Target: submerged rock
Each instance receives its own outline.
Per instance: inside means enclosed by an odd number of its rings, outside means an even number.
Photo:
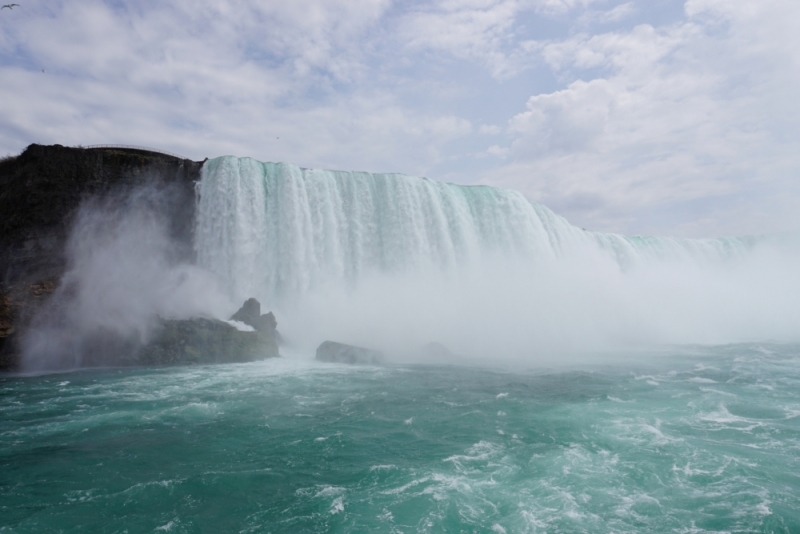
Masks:
[[[247,362],[280,356],[275,337],[269,333],[256,331],[248,332],[240,330],[225,322],[213,319],[201,318],[194,318],[185,320],[162,320],[157,334],[140,350],[131,364],[143,365],[196,364]]]
[[[316,360],[324,362],[335,363],[359,364],[374,365],[384,363],[384,355],[379,351],[331,341],[325,341],[317,348],[316,355]]]

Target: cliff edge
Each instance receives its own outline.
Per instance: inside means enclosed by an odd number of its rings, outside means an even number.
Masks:
[[[168,214],[168,231],[177,248],[176,254],[188,260],[193,257],[192,236],[196,205],[195,188],[203,163],[144,149],[108,147],[92,148],[74,148],[57,145],[47,146],[32,144],[17,156],[0,160],[0,280],[0,371],[15,370],[19,361],[19,338],[35,312],[56,288],[67,266],[65,249],[70,230],[81,204],[90,199],[123,197],[125,192],[146,185],[157,188],[160,201]]]

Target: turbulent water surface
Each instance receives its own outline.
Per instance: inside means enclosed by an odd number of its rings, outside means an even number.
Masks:
[[[688,239],[630,237],[585,231],[511,190],[450,185],[402,175],[321,171],[223,156],[205,163],[200,184],[195,233],[196,265],[172,265],[153,217],[129,216],[105,233],[85,235],[69,276],[78,282],[66,318],[54,326],[68,337],[110,329],[125,336],[145,336],[152,315],[229,317],[245,298],[256,297],[274,314],[288,347],[285,358],[244,365],[148,369],[86,370],[49,375],[0,377],[0,532],[590,532],[800,532],[800,247],[794,238]],[[323,339],[385,350],[393,366],[351,367],[313,363],[310,356]],[[62,338],[43,328],[29,333],[45,349],[24,355],[25,370],[67,369],[78,361],[61,355]],[[419,348],[435,340],[436,365]],[[121,216],[98,214],[100,226]]]
[[[783,344],[670,349],[654,354],[630,353],[626,364],[586,365],[560,370],[511,370],[440,366],[346,367],[293,358],[238,365],[128,370],[90,370],[32,377],[0,376],[0,532],[445,532],[800,532],[800,346]]]

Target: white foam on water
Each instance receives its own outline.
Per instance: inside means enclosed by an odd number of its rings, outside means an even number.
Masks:
[[[154,529],[157,531],[163,531],[170,532],[176,524],[175,521],[169,521],[169,522],[163,525],[159,526]]]
[[[394,470],[398,468],[394,465],[392,464],[387,464],[383,465],[376,465],[370,466],[369,470],[372,471],[385,471]]]
[[[401,494],[406,492],[406,491],[419,485],[427,483],[430,479],[430,477],[426,476],[421,478],[413,480],[399,487],[381,491],[382,494],[390,495]]]
[[[720,403],[717,410],[710,412],[700,414],[697,418],[701,422],[710,424],[713,429],[733,429],[745,432],[749,432],[758,427],[764,426],[764,422],[732,414],[728,409],[725,404]]]
[[[343,497],[337,497],[332,503],[330,508],[329,513],[333,515],[338,514],[344,511],[344,502]]]
[[[716,380],[700,377],[693,377],[687,380],[690,381],[688,382],[703,384],[715,384],[718,382]]]

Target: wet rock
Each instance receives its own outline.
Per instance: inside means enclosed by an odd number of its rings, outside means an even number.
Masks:
[[[243,305],[230,319],[241,322],[252,327],[259,332],[276,332],[277,322],[273,313],[261,314],[261,304],[256,298],[249,298]]]
[[[203,163],[141,149],[106,147],[89,149],[32,144],[16,157],[0,158],[0,293],[3,301],[0,307],[0,372],[16,369],[19,364],[21,333],[28,329],[31,319],[53,291],[67,268],[66,245],[70,229],[81,204],[88,199],[124,198],[124,192],[145,185],[155,187],[168,215],[168,232],[175,246],[175,259],[191,261],[194,255],[192,240],[196,202],[195,182],[199,179]]]
[[[251,332],[242,331],[223,321],[204,318],[195,318],[184,320],[162,320],[157,333],[134,357],[129,363],[135,365],[161,365],[247,362],[280,356],[275,337],[267,333],[255,331]]]
[[[369,365],[375,365],[384,363],[384,354],[378,351],[351,345],[330,341],[325,341],[317,348],[316,355],[316,360],[331,363],[339,363]]]
[[[248,298],[238,311],[230,317],[230,320],[238,321],[253,326],[252,323],[260,317],[261,313],[260,311],[261,307],[260,302],[254,298]]]
[[[51,296],[57,286],[56,280],[39,280],[34,283],[18,283],[12,286],[0,287],[0,372],[19,370],[20,365],[19,356],[22,335],[25,329],[29,325],[33,315]]]

